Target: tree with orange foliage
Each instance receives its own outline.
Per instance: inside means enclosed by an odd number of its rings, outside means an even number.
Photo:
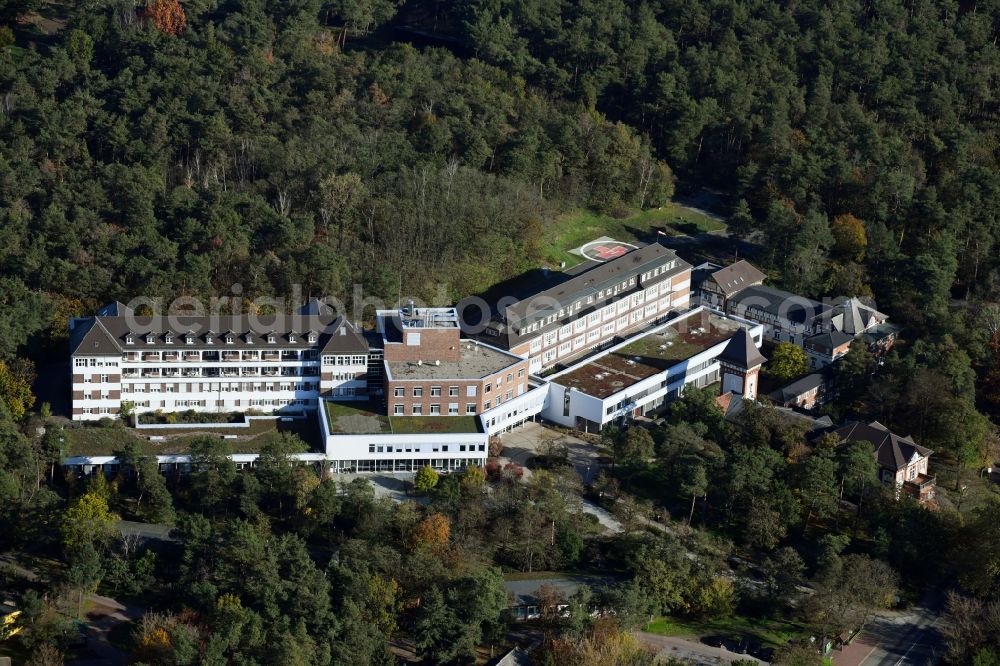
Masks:
[[[165,34],[176,35],[184,30],[186,23],[186,17],[183,9],[180,4],[179,0],[152,0],[147,6],[146,11],[147,15],[152,21],[157,30]]]
[[[414,548],[421,548],[425,547],[435,552],[440,552],[447,546],[450,536],[450,520],[441,513],[433,513],[422,520],[414,527],[411,538]]]

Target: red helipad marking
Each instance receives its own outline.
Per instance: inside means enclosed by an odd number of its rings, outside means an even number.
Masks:
[[[609,247],[604,245],[597,245],[592,251],[596,254],[598,258],[606,261],[624,255],[627,251],[625,247],[621,245],[617,245]]]

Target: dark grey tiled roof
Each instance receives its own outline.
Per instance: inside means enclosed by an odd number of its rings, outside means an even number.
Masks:
[[[764,273],[745,260],[740,260],[732,264],[715,271],[710,275],[727,298],[740,291],[763,281],[766,277]]]
[[[763,286],[751,286],[732,296],[731,301],[752,309],[760,310],[774,316],[781,317],[797,324],[810,324],[814,319],[830,310],[831,306],[779,289]]]
[[[854,336],[848,334],[838,330],[834,330],[829,332],[817,334],[806,339],[806,341],[817,347],[830,351],[848,342],[854,340]]]
[[[833,432],[843,441],[868,441],[874,445],[876,452],[876,459],[881,467],[894,471],[901,469],[907,465],[915,453],[922,457],[928,457],[934,452],[917,444],[909,437],[901,437],[891,432],[888,428],[877,421],[871,423],[851,422]]]
[[[764,363],[766,359],[760,352],[746,329],[741,327],[730,340],[718,357],[719,361],[725,361],[738,367],[749,369]]]
[[[356,326],[342,318],[331,314],[302,314],[271,316],[232,315],[139,317],[126,310],[112,308],[123,314],[114,316],[98,316],[75,320],[70,338],[72,354],[117,355],[125,350],[160,349],[215,349],[238,348],[266,349],[271,343],[267,343],[267,336],[274,333],[276,347],[315,348],[327,353],[367,353],[368,345]],[[316,333],[316,342],[309,343],[308,338],[311,331]],[[153,336],[153,343],[146,342],[148,334]],[[227,334],[232,336],[232,343],[226,341]],[[187,342],[187,335],[193,336],[192,342]],[[133,343],[126,342],[131,334]],[[168,334],[173,342],[166,342]],[[108,305],[101,311],[109,311]]]
[[[810,391],[817,389],[823,385],[826,380],[822,373],[816,372],[804,376],[773,392],[770,397],[783,404],[800,396]]]

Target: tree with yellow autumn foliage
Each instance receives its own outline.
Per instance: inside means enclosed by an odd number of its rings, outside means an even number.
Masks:
[[[416,524],[411,535],[411,541],[415,549],[427,548],[435,552],[441,552],[447,547],[450,537],[450,521],[446,516],[440,513],[435,513],[426,517]]]
[[[834,250],[843,257],[852,261],[861,261],[864,257],[868,242],[867,234],[864,222],[851,214],[843,214],[835,216],[830,224],[835,243]]]

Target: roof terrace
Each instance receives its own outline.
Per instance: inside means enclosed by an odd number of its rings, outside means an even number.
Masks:
[[[722,342],[729,340],[741,326],[738,322],[705,310],[670,325],[658,332],[645,335],[611,352],[554,379],[556,383],[577,389],[587,394],[603,400],[643,380],[665,371]]]

